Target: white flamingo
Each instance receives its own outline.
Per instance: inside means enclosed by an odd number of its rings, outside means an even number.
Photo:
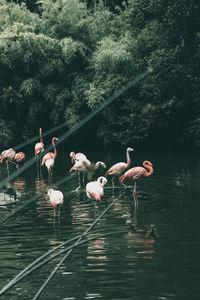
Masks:
[[[101,202],[102,195],[103,197],[104,195],[104,186],[107,182],[107,179],[105,177],[101,176],[96,180],[98,181],[92,181],[88,183],[87,182],[86,189],[86,194],[89,199],[93,199],[92,198],[96,199],[96,200]]]
[[[62,192],[58,190],[55,190],[51,188],[51,189],[48,190],[47,194],[49,197],[49,199],[53,207],[54,214],[54,218],[56,214],[56,210],[58,206],[58,216],[60,216],[60,208],[63,204],[64,200],[64,197]]]

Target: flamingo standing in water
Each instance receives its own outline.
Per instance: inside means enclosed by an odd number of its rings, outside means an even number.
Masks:
[[[4,159],[5,159],[7,167],[7,173],[9,178],[9,162],[12,162],[16,154],[16,151],[12,148],[8,148],[10,149],[4,150],[1,154],[0,159],[0,163],[2,163]]]
[[[0,160],[1,164],[5,158],[7,166],[8,174],[9,176],[9,168],[8,164],[9,162],[15,164],[17,169],[19,168],[19,163],[25,160],[25,154],[24,152],[20,152],[16,153],[16,151],[12,148],[10,148],[2,152],[1,157],[1,162]]]
[[[126,151],[126,156],[127,160],[126,164],[125,162],[120,162],[113,165],[105,174],[106,178],[108,176],[112,176],[112,180],[111,178],[113,189],[114,187],[114,180],[116,176],[120,177],[121,174],[127,170],[131,163],[130,154],[128,153],[132,151],[135,149],[133,149],[129,147],[128,147]]]
[[[101,176],[96,180],[98,181],[92,181],[88,183],[87,182],[86,189],[86,194],[89,199],[93,199],[92,198],[96,199],[96,201],[100,201],[101,203],[101,198],[104,194],[104,186],[107,182],[107,179],[105,177]]]
[[[135,205],[136,207],[138,203],[136,189],[136,181],[142,177],[148,177],[152,175],[153,173],[154,172],[152,163],[146,160],[143,163],[144,168],[140,166],[132,168],[125,172],[119,179],[122,184],[126,178],[133,181],[134,183],[133,194]]]
[[[49,152],[45,154],[42,160],[41,166],[45,165],[47,167],[48,173],[48,179],[50,180],[52,177],[52,170],[55,163],[55,160],[57,156],[57,152],[55,144],[54,140],[55,141],[59,140],[58,138],[54,137],[52,139],[52,143],[54,151],[55,152]]]
[[[80,152],[76,153],[72,151],[70,154],[71,161],[73,165],[79,161],[83,160],[87,160],[87,158],[84,154]],[[81,172],[79,171],[78,170],[79,185],[78,190],[81,187],[82,183],[83,181],[84,183],[84,179],[85,173],[83,172],[82,171],[83,175],[81,180]]]
[[[49,197],[51,203],[53,207],[54,213],[54,218],[56,214],[56,209],[58,206],[58,216],[60,216],[60,207],[62,206],[64,197],[62,192],[58,190],[55,190],[51,188],[52,189],[49,189],[47,194]]]
[[[44,151],[44,145],[42,135],[42,128],[39,129],[40,138],[40,142],[36,143],[35,146],[35,156],[36,156]]]
[[[41,164],[41,154],[44,150],[44,145],[42,135],[42,128],[39,128],[40,140],[40,142],[36,143],[35,146],[35,158],[38,154],[40,157],[38,161],[37,159],[37,166],[38,178],[39,176],[39,170],[38,170]],[[41,172],[41,167],[40,170],[40,175],[42,175]]]
[[[83,159],[85,160],[80,160],[76,162],[72,168],[71,168],[69,172],[70,174],[73,170],[77,170],[79,172],[83,173],[85,178],[85,173],[89,174],[89,175],[91,178],[93,174],[101,165],[101,167],[106,168],[106,166],[104,162],[99,161],[95,163],[91,163],[88,159]],[[76,189],[77,191],[81,186],[81,185]]]

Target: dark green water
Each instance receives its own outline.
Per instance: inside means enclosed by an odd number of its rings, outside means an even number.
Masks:
[[[137,187],[139,191],[145,191],[150,197],[140,198],[138,210],[134,210],[132,194],[132,188],[117,188],[113,191],[109,180],[105,188],[105,195],[101,204],[87,199],[84,189],[78,193],[72,192],[78,185],[78,178],[74,177],[57,187],[64,193],[64,204],[61,210],[61,216],[54,221],[53,210],[47,198],[42,196],[9,219],[0,229],[0,288],[2,288],[15,276],[29,264],[47,251],[53,249],[62,242],[83,233],[115,198],[119,197],[118,201],[109,209],[91,230],[95,230],[99,234],[113,230],[123,230],[127,232],[105,236],[75,247],[50,281],[38,299],[98,299],[129,300],[178,299],[187,300],[200,299],[200,280],[199,261],[200,241],[199,237],[200,229],[200,204],[199,200],[200,188],[200,159],[197,155],[183,154],[139,154],[135,151],[132,156],[132,166],[141,165],[144,159],[150,160],[154,166],[154,173],[151,177],[139,180]],[[36,293],[63,256],[59,256],[23,279],[0,297],[3,299],[32,299]],[[48,188],[47,173],[43,168],[43,180],[38,180],[35,165],[17,177],[12,183],[22,194],[17,206],[23,203],[36,194]],[[71,166],[68,150],[66,153],[58,153],[53,176],[53,188],[57,181],[65,176],[69,176],[68,172]],[[87,157],[93,161],[102,160],[110,167],[114,163],[125,160],[125,153],[97,154],[93,153]],[[0,216],[6,215],[14,209],[16,204],[0,206]],[[6,175],[6,168],[3,163],[0,167],[0,177],[1,181]],[[130,219],[136,230],[131,229],[125,222]],[[147,234],[152,225],[157,235]],[[95,177],[105,174],[105,170],[99,170]],[[11,171],[15,170],[12,165]],[[133,184],[126,182],[129,186]]]

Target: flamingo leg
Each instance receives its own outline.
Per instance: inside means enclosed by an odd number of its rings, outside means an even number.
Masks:
[[[138,206],[138,201],[136,187],[136,181],[134,182],[133,195],[135,208],[136,210]]]
[[[83,174],[82,181],[82,185],[86,184],[85,183],[85,171]]]
[[[113,176],[111,180],[112,184],[112,185],[113,190],[115,186],[114,183],[115,176]]]
[[[9,163],[7,159],[6,161],[7,169],[7,174],[9,178]]]
[[[58,215],[60,218],[60,205],[58,205]]]
[[[41,163],[41,159],[40,157],[39,164],[39,169],[40,177],[42,180],[42,174]]]
[[[78,180],[79,178],[78,182],[79,180],[79,185],[75,190],[76,192],[80,190],[79,189],[84,185],[84,177],[85,173],[81,174],[82,173],[78,171]],[[82,178],[81,180],[81,176],[82,174]]]

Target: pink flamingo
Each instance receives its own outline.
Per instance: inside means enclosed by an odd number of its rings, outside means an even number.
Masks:
[[[13,160],[16,154],[16,151],[12,148],[8,148],[10,149],[5,150],[2,152],[0,157],[1,159],[0,158],[0,163],[2,163],[4,159],[5,159],[7,167],[7,173],[9,177],[9,162],[13,162]]]
[[[143,162],[143,166],[145,167],[135,167],[130,169],[123,174],[119,179],[122,184],[126,178],[127,179],[134,181],[133,195],[135,203],[136,207],[138,202],[137,203],[136,185],[136,181],[142,177],[148,177],[152,175],[153,173],[154,172],[152,163],[146,160]]]
[[[70,156],[72,164],[74,164],[78,161],[82,160],[86,160],[87,158],[84,154],[80,152],[76,153],[72,151],[70,154]]]
[[[129,152],[133,151],[135,149],[133,149],[129,147],[128,147],[126,151],[126,156],[127,160],[126,164],[125,162],[120,162],[113,165],[105,174],[106,178],[108,176],[112,176],[112,185],[114,189],[114,180],[116,176],[120,177],[121,174],[130,166],[131,162],[130,156]]]
[[[84,179],[83,177],[83,181],[84,183],[85,174],[87,173],[91,178],[94,173],[96,169],[97,170],[100,166],[104,168],[106,168],[106,166],[104,162],[99,161],[95,163],[92,163],[87,159],[84,160],[81,160],[77,161],[74,165],[70,170],[69,172],[70,174],[73,170],[77,170],[79,172],[83,173]],[[76,190],[80,189],[81,185],[79,185],[79,186]]]
[[[72,151],[70,154],[71,161],[73,165],[77,162],[83,160],[87,160],[87,158],[84,154],[80,152],[76,153]],[[81,173],[82,172],[78,171],[79,185],[78,190],[81,186],[81,182],[85,181],[84,180],[84,174],[82,171],[83,175],[82,180],[81,179]]]
[[[42,135],[42,128],[39,128],[40,140],[40,142],[36,143],[35,146],[35,158],[37,155],[42,155],[41,154],[44,150],[44,145]],[[38,178],[39,176],[39,167],[41,164],[41,156],[39,158],[39,160],[37,160],[37,168]],[[41,166],[40,168],[40,175],[42,178]]]
[[[54,141],[60,140],[58,138],[54,137],[52,139],[52,143],[54,151],[55,152],[49,152],[45,154],[42,160],[41,166],[43,166],[45,163],[46,168],[47,166],[48,174],[48,175],[49,180],[52,176],[52,170],[55,163],[55,160],[57,156],[57,152],[56,147]]]
[[[16,167],[18,170],[19,166],[19,163],[23,162],[25,160],[25,156],[26,157],[24,152],[18,152],[20,153],[16,153],[14,158],[13,161],[15,164],[16,162]]]
[[[100,201],[101,203],[101,198],[104,194],[104,186],[107,182],[107,179],[105,177],[101,176],[96,180],[98,181],[92,181],[88,183],[87,182],[86,189],[86,194],[89,199],[93,199],[92,198],[96,199],[96,201]]]
[[[57,190],[55,190],[51,188],[50,190],[49,188],[47,195],[49,196],[51,204],[52,204],[54,212],[54,218],[56,214],[56,209],[58,206],[58,216],[60,216],[60,208],[63,203],[64,199],[63,193],[61,191]]]
[[[42,135],[42,128],[39,129],[40,137],[40,142],[36,143],[35,146],[35,156],[36,156],[44,151],[44,145]]]

